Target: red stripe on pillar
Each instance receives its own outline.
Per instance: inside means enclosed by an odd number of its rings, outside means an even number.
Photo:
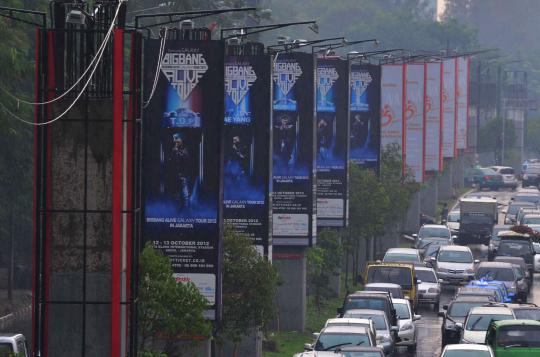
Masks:
[[[407,161],[406,152],[407,125],[406,111],[407,103],[407,93],[406,89],[407,75],[407,64],[403,64],[402,67],[402,174],[405,175],[406,173],[406,159]]]
[[[459,62],[457,58],[455,58],[454,61],[455,72],[454,81],[455,81],[454,88],[455,93],[454,94],[454,106],[455,104],[454,113],[454,157],[458,158],[458,147],[457,143],[458,131],[458,122],[459,100],[458,92],[459,88],[459,71],[458,62]]]
[[[439,147],[439,171],[442,172],[444,168],[443,166],[444,160],[444,153],[443,149],[444,141],[444,102],[443,98],[444,92],[444,62],[445,61],[441,60],[440,69],[440,99],[439,97],[440,104],[440,124]]]
[[[123,40],[124,32],[121,28],[114,31],[113,52],[113,142],[112,173],[112,238],[111,261],[111,290],[110,357],[116,357],[120,355],[121,309],[121,275],[122,253],[121,249],[122,245],[122,155],[123,137],[122,133],[123,115],[123,50],[124,44]]]

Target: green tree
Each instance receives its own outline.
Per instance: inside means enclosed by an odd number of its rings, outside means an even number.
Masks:
[[[211,324],[203,318],[203,311],[208,308],[208,302],[200,293],[197,287],[192,283],[178,283],[174,278],[169,258],[147,244],[140,256],[140,281],[138,303],[140,340],[139,347],[142,356],[179,356],[177,344],[180,339],[194,340],[200,337],[209,337],[211,333]]]
[[[253,329],[260,327],[264,329],[273,317],[274,305],[274,300],[277,290],[278,274],[269,261],[258,253],[250,238],[235,232],[230,228],[226,228],[224,235],[222,272],[223,276],[222,298],[223,302],[223,322],[221,328],[220,335],[233,343],[233,357],[237,356],[239,344]]]
[[[341,236],[339,231],[331,229],[324,229],[317,234],[317,244],[309,249],[307,257],[308,261],[308,278],[311,286],[313,286],[314,292],[315,304],[320,312],[321,300],[328,297],[331,290],[329,287],[330,277],[340,270],[343,255],[343,251],[341,243]]]
[[[503,120],[500,118],[493,118],[483,124],[480,128],[480,133],[478,141],[478,152],[493,152],[497,161],[501,163],[501,159],[503,140]],[[505,120],[504,136],[505,158],[507,158],[516,142],[516,132],[514,122],[511,120]]]

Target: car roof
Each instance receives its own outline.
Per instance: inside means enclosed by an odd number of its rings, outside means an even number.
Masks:
[[[501,306],[481,306],[477,307],[473,307],[470,311],[469,314],[497,314],[508,315],[512,315],[512,311],[509,307]]]
[[[504,262],[510,262],[513,264],[517,263],[524,264],[525,264],[525,261],[523,257],[505,256],[497,256],[494,258],[497,263],[497,261]]]
[[[471,302],[490,302],[487,294],[483,295],[469,295],[465,294],[467,295],[457,295],[451,302],[450,300],[450,304],[456,302],[466,302],[464,303]]]
[[[406,299],[398,298],[392,298],[393,305],[394,304],[407,304],[410,302]]]
[[[424,266],[415,266],[415,271],[430,271],[435,273],[435,270],[432,268]]]
[[[370,319],[360,318],[331,318],[326,321],[327,324],[335,323],[348,324],[354,325],[355,324],[362,324],[364,325],[369,324],[374,322]]]
[[[536,204],[532,202],[524,201],[514,201],[510,202],[509,206],[532,206],[536,206]]]
[[[385,291],[357,291],[353,293],[352,293],[347,296],[347,298],[355,298],[359,297],[376,298],[390,299],[390,293]]]
[[[507,168],[513,169],[513,167],[507,166],[500,166],[497,165],[493,166],[489,166],[490,168],[505,169],[509,169]]]
[[[339,347],[339,351],[348,352],[382,352],[383,350],[379,347],[371,346],[373,347],[365,346],[344,346],[340,348]]]
[[[442,246],[440,249],[440,251],[445,250],[460,251],[464,251],[471,252],[470,248],[468,246],[452,245],[448,245],[446,246]]]
[[[540,214],[538,213],[528,213],[523,216],[523,218],[540,218]]]
[[[386,253],[390,253],[389,252],[393,253],[397,253],[414,254],[418,254],[418,250],[413,248],[389,248]]]
[[[489,351],[489,347],[487,345],[477,344],[450,344],[446,346],[446,350],[465,350],[484,351]]]
[[[379,287],[396,288],[401,288],[401,286],[397,284],[391,283],[368,283],[370,284],[366,284],[365,287]]]
[[[490,197],[476,195],[474,196],[468,196],[460,199],[460,202],[480,202],[478,201],[487,202],[497,202],[496,198]]]
[[[421,227],[422,229],[422,227],[427,228],[438,228],[447,229],[449,228],[445,225],[435,224],[426,224]]]
[[[386,314],[385,312],[381,310],[367,309],[350,309],[346,311],[346,313],[351,314],[361,314],[378,315],[382,315],[386,316]]]
[[[321,330],[321,334],[324,333],[344,333],[342,332],[351,333],[366,334],[368,333],[368,329],[364,326],[353,325],[339,326],[335,325],[331,325],[326,327]]]
[[[493,321],[492,323],[497,327],[510,326],[525,325],[536,326],[540,326],[540,322],[535,320],[518,319],[515,319],[511,320],[505,320]]]
[[[512,264],[507,262],[494,261],[492,262],[482,262],[478,265],[477,269],[481,268],[479,267],[492,268],[506,268],[510,269],[512,268]]]

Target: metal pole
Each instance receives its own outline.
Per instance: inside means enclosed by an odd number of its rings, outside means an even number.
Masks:
[[[8,298],[10,302],[13,300],[13,285],[14,251],[14,238],[15,232],[14,234],[15,226],[15,211],[13,205],[11,207],[10,231],[10,246],[9,244],[10,254],[8,272]]]
[[[480,122],[481,97],[481,71],[482,61],[478,59],[478,63],[477,74],[478,74],[477,81],[477,103],[476,124],[476,128],[475,135],[476,133],[475,146],[475,153],[478,154],[478,150]]]

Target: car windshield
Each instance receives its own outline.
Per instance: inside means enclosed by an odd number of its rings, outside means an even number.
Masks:
[[[484,175],[496,175],[497,173],[493,170],[489,168],[479,168],[480,172]]]
[[[497,344],[502,347],[510,346],[517,347],[540,347],[540,326],[532,326],[523,325],[519,326],[513,326],[501,327],[499,331],[498,341]]]
[[[540,245],[535,245],[533,246],[535,253],[540,254]]]
[[[540,196],[538,195],[516,195],[514,199],[517,201],[525,202],[538,203],[540,200]]]
[[[445,262],[466,263],[472,263],[473,261],[473,257],[471,253],[467,251],[441,250],[443,251],[440,251],[437,258],[438,262]]]
[[[526,205],[520,204],[512,204],[508,206],[507,214],[516,215],[518,212],[520,208],[525,207],[529,207],[529,206],[525,204]]]
[[[407,304],[403,303],[394,303],[394,308],[395,308],[398,319],[410,319],[411,317],[409,309]]]
[[[503,168],[501,169],[500,169],[499,173],[506,175],[514,174],[514,169],[512,168]]]
[[[388,328],[384,316],[379,314],[359,313],[354,313],[350,316],[346,316],[350,318],[370,319],[373,321],[376,330],[387,330]]]
[[[416,254],[398,253],[386,253],[383,260],[385,262],[415,262],[419,261],[417,256]]]
[[[502,314],[476,314],[472,315],[469,315],[466,325],[465,329],[471,331],[487,331],[489,324],[493,321],[507,320],[514,319],[512,315]]]
[[[460,218],[460,213],[458,212],[450,212],[447,217],[447,222],[458,222],[458,221]]]
[[[447,238],[423,238],[418,244],[418,248],[420,249],[424,249],[430,246],[435,245],[448,245],[448,241],[449,242]]]
[[[540,224],[540,217],[524,217],[522,223],[526,225],[533,224]]]
[[[486,303],[484,302],[460,302],[459,301],[452,303],[449,307],[447,314],[451,317],[454,318],[462,318],[467,316],[469,312],[473,307],[482,306]]]
[[[319,337],[314,347],[314,350],[319,351],[323,351],[334,350],[339,347],[349,345],[357,345],[370,346],[369,338],[367,334],[336,333],[322,333]]]
[[[510,241],[502,241],[499,246],[497,253],[498,255],[519,256],[525,255],[530,253],[530,246],[528,242]]]
[[[471,350],[466,350],[455,349],[451,350],[447,350],[441,357],[489,357],[491,356],[489,351]]]
[[[538,308],[523,309],[519,308],[521,309],[515,309],[514,312],[516,319],[530,319],[540,321],[540,309]]]
[[[476,279],[480,280],[481,279],[491,280],[506,281],[514,281],[515,279],[514,272],[512,268],[499,268],[483,267],[479,267],[476,273]]]
[[[348,298],[345,305],[345,311],[355,309],[370,309],[377,310],[386,311],[387,305],[383,298],[369,297],[364,297],[362,298]]]
[[[412,283],[412,278],[411,269],[406,267],[374,266],[370,266],[368,272],[368,283],[392,283],[397,284],[402,286],[402,289],[407,289],[411,287]]]
[[[444,246],[441,244],[437,244],[435,245],[431,245],[427,247],[425,253],[424,252],[425,257],[436,257],[437,254],[441,246]]]
[[[420,238],[433,237],[450,238],[450,233],[447,227],[422,227],[419,231],[418,235]]]
[[[402,298],[401,288],[387,287],[366,286],[364,290],[367,291],[379,291],[388,292],[395,298]]]
[[[528,166],[525,172],[527,174],[536,174],[540,173],[540,166],[536,166],[537,165],[533,166]]]
[[[423,270],[416,270],[415,272],[416,278],[422,281],[422,282],[431,283],[437,283],[437,277],[433,271]]]
[[[381,357],[383,356],[380,352],[370,351],[343,351],[339,352],[345,357]]]

